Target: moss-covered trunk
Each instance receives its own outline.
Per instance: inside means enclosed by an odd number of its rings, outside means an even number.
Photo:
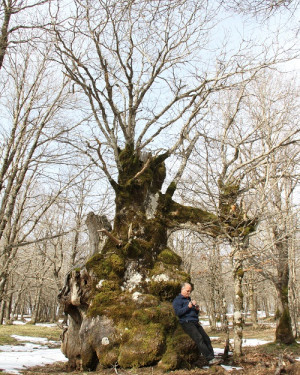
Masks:
[[[70,323],[64,334],[62,349],[68,358],[71,367],[81,367],[85,370],[93,370],[99,367],[112,367],[117,363],[122,367],[146,366],[158,363],[165,370],[173,369],[198,356],[194,344],[182,331],[174,314],[171,302],[180,291],[181,283],[190,281],[190,276],[181,270],[181,258],[167,247],[167,230],[179,226],[188,221],[195,224],[207,234],[216,235],[219,230],[217,217],[197,208],[183,206],[173,201],[172,196],[177,186],[171,184],[164,195],[160,190],[166,175],[164,160],[168,155],[162,155],[154,158],[150,155],[137,155],[132,146],[127,145],[124,150],[119,150],[119,177],[117,182],[113,184],[116,196],[116,212],[112,231],[105,231],[107,240],[84,266],[70,272],[59,298],[69,316]]]

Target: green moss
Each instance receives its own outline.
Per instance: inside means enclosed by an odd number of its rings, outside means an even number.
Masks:
[[[148,366],[157,363],[161,357],[164,347],[165,339],[163,333],[163,326],[155,323],[151,323],[146,325],[140,325],[130,330],[128,338],[128,341],[121,345],[120,346],[120,353],[118,358],[118,362],[121,367],[126,368]]]
[[[276,335],[276,341],[285,344],[285,345],[289,345],[295,342],[295,339],[292,332],[291,321],[291,319],[288,307],[286,307],[283,311],[283,312],[279,318],[279,321],[277,325],[276,330],[275,337]]]
[[[176,183],[174,181],[172,182],[171,183],[167,189],[166,194],[167,197],[172,197],[177,187]]]
[[[286,299],[288,296],[288,286],[283,287],[281,288],[281,292],[282,296],[284,296]]]
[[[117,254],[113,254],[109,257],[109,261],[112,267],[112,270],[118,275],[123,275],[125,271],[125,265],[124,258],[122,258],[118,255]]]
[[[132,298],[131,294],[125,292],[121,293],[119,291],[103,292],[101,291],[95,295],[88,310],[88,316],[93,317],[100,315],[104,315],[112,319],[117,323],[121,320],[131,320],[132,315],[136,308],[136,306]]]
[[[182,261],[181,257],[176,254],[175,252],[168,248],[166,248],[160,253],[157,259],[159,261],[167,264],[171,264],[175,265],[179,267],[181,265]]]
[[[106,254],[96,254],[87,261],[86,266],[87,270],[92,271],[99,279],[104,279],[109,278],[116,279],[124,274],[125,270],[125,264],[124,259],[115,253],[110,255]]]
[[[137,324],[134,322],[145,324],[155,323],[159,323],[163,322],[163,327],[165,331],[173,327],[175,327],[177,320],[172,307],[171,303],[163,302],[159,305],[141,309],[141,308],[133,312],[132,319],[133,325]]]
[[[243,299],[244,295],[242,291],[239,291],[239,293],[238,291],[236,295],[239,296],[240,299]]]
[[[158,218],[152,219],[146,221],[144,226],[145,230],[145,237],[148,241],[152,243],[152,251],[153,253],[153,249],[157,248],[158,249],[166,247],[167,241],[167,232],[165,223],[159,216]]]
[[[99,359],[99,366],[97,367],[104,368],[112,368],[117,362],[119,354],[119,348],[110,344],[108,345],[100,345],[97,349],[97,355]]]
[[[178,293],[178,291],[180,288],[181,283],[180,282],[168,281],[161,281],[155,282],[157,281],[152,281],[151,283],[150,281],[149,289],[150,293],[151,293],[157,296],[162,300],[165,300],[169,301],[175,298]]]
[[[158,366],[165,371],[169,371],[177,369],[181,367],[190,367],[190,363],[191,363],[197,360],[199,356],[197,347],[193,340],[186,334],[178,324],[178,328],[175,330],[173,335],[169,335],[167,339],[166,345],[166,349]]]
[[[139,171],[141,164],[141,163],[134,153],[134,145],[132,144],[126,144],[125,148],[119,152],[119,160],[121,168],[122,169],[120,174],[119,175],[119,183],[123,184],[131,178]]]
[[[112,291],[118,291],[120,290],[120,286],[118,281],[112,280],[104,280],[101,285],[101,289],[100,287],[102,293],[110,293]]]
[[[244,276],[244,270],[241,268],[239,268],[236,272],[236,276],[240,278],[243,278]]]
[[[157,261],[154,266],[149,275],[151,280],[148,284],[148,289],[149,293],[159,297],[161,301],[162,300],[172,301],[180,291],[180,285],[184,282],[190,282],[190,276],[185,272],[180,270],[176,265],[172,264],[167,264],[160,261]]]
[[[157,306],[160,304],[160,301],[158,297],[151,294],[142,294],[139,296],[138,303],[138,309],[150,307]]]
[[[138,241],[134,240],[131,241],[126,243],[122,250],[125,257],[126,256],[128,258],[138,258],[143,254],[144,250],[143,248]]]
[[[158,158],[156,158],[152,164],[151,167],[154,172],[153,178],[150,189],[151,193],[155,193],[160,190],[165,179],[166,175],[166,168],[164,162],[159,163],[158,161],[157,163]]]
[[[184,206],[177,203],[173,201],[171,201],[169,206],[166,207],[167,211],[167,219],[173,221],[171,220],[175,220],[179,223],[185,223],[189,222],[196,223],[210,222],[212,223],[217,222],[217,217],[213,214],[195,207],[189,206]]]

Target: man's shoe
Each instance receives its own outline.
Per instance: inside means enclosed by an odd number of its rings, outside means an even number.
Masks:
[[[222,361],[222,359],[212,358],[214,359],[212,359],[207,363],[210,365],[217,365],[221,363]]]

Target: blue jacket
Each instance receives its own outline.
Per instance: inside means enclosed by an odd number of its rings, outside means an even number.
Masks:
[[[173,306],[175,313],[179,318],[179,322],[182,323],[189,321],[199,322],[197,321],[199,321],[198,317],[199,311],[197,311],[195,307],[189,308],[188,305],[192,298],[188,297],[184,297],[181,293],[173,300]]]

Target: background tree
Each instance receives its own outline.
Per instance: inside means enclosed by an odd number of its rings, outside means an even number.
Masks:
[[[50,0],[1,0],[0,5],[0,20],[1,24],[0,39],[0,69],[2,68],[5,55],[9,46],[13,46],[20,43],[27,43],[34,38],[38,38],[37,34],[32,34],[29,38],[23,39],[20,35],[19,31],[29,29],[42,29],[46,25],[41,22],[41,18],[38,16],[39,22],[36,16],[41,15],[42,6],[50,3]],[[31,17],[34,12],[35,17]]]
[[[261,224],[263,228],[264,236],[259,238],[264,251],[260,251],[250,260],[259,268],[263,268],[258,265],[259,261],[265,262],[267,257],[274,267],[272,271],[265,265],[261,272],[274,283],[278,296],[278,303],[276,340],[288,344],[294,342],[289,307],[289,296],[291,294],[289,278],[291,262],[291,254],[296,228],[296,213],[293,208],[294,192],[299,180],[299,175],[297,170],[298,160],[298,136],[299,132],[297,128],[298,106],[298,91],[290,81],[285,80],[283,84],[273,73],[272,77],[267,76],[264,84],[252,91],[256,93],[257,103],[251,112],[254,120],[262,126],[263,135],[261,148],[268,151],[273,148],[278,140],[283,139],[290,131],[295,135],[289,140],[285,139],[285,148],[269,156],[267,163],[252,171],[253,179],[257,186],[257,193],[260,197],[255,200],[261,205],[259,209],[262,213],[261,218]]]
[[[61,116],[63,105],[70,96],[67,80],[57,73],[56,69],[51,62],[51,45],[47,44],[38,51],[29,45],[21,45],[12,52],[7,55],[6,95],[1,95],[1,128],[0,185],[1,204],[0,209],[0,257],[1,261],[0,288],[0,300],[4,290],[8,275],[10,266],[20,246],[24,246],[27,242],[37,240],[29,237],[40,219],[70,182],[66,181],[50,168],[59,157],[61,165],[71,156],[53,141],[67,130]],[[45,183],[44,175],[52,177],[52,184]]]
[[[248,235],[239,236],[235,231],[250,213],[250,217],[256,217],[261,221],[263,209],[253,202],[253,197],[256,193],[259,179],[253,176],[262,168],[270,168],[269,163],[272,158],[282,158],[282,153],[288,152],[289,145],[295,144],[299,130],[294,124],[296,104],[295,92],[288,89],[289,84],[283,83],[280,89],[267,74],[262,74],[260,79],[258,74],[252,84],[239,90],[228,91],[225,95],[221,93],[218,101],[219,105],[215,105],[211,121],[216,130],[211,132],[205,139],[203,147],[195,149],[191,172],[187,174],[183,194],[195,200],[195,195],[201,199],[203,207],[216,207],[222,220],[223,230],[231,247],[231,256],[233,267],[233,277],[235,281],[235,311],[234,316],[235,338],[235,354],[241,354],[243,318],[243,281],[245,261],[251,257]],[[277,334],[277,340],[286,342],[282,335]],[[261,177],[262,183],[266,184],[265,177]],[[256,92],[255,88],[261,90],[260,95]],[[267,87],[273,88],[268,91]],[[267,133],[270,137],[269,143]],[[220,109],[219,113],[216,108]]]

